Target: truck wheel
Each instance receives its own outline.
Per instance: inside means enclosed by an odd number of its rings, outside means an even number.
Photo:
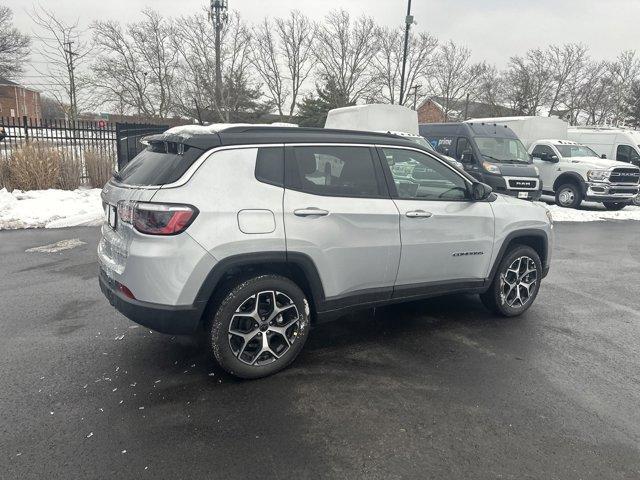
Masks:
[[[608,210],[613,211],[618,211],[623,209],[628,203],[618,202],[603,202],[604,207]]]
[[[637,195],[633,198],[633,202],[632,203],[636,206],[640,206],[640,194],[638,195]]]
[[[488,309],[502,316],[509,317],[520,315],[532,305],[538,293],[542,276],[542,265],[538,254],[531,247],[523,245],[516,245],[507,252],[501,261],[492,283],[488,290],[479,296],[483,303]]]
[[[260,275],[241,282],[231,289],[225,296],[209,322],[209,336],[212,353],[221,367],[230,373],[241,378],[252,379],[268,376],[285,368],[298,356],[308,338],[309,330],[309,307],[305,295],[297,285],[285,277],[274,275]]]
[[[555,200],[557,205],[567,208],[578,208],[582,201],[580,188],[574,183],[567,183],[560,186],[556,191]]]

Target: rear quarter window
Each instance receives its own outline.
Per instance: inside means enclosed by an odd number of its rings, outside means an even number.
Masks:
[[[204,151],[200,149],[170,142],[159,142],[148,147],[139,154],[119,172],[118,182],[127,185],[133,185],[148,186],[169,184],[178,181],[195,161],[201,157]]]

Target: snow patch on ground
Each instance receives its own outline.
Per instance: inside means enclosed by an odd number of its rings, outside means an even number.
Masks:
[[[608,211],[600,204],[596,203],[584,202],[579,209],[572,209],[560,207],[554,204],[552,205],[541,203],[541,205],[545,206],[552,214],[554,222],[587,222],[611,220],[631,220],[640,221],[640,207],[632,205],[626,206],[623,210],[617,211]]]
[[[24,251],[30,253],[56,253],[64,250],[68,250],[86,244],[78,238],[73,239],[63,240],[55,243],[37,247],[30,248]]]
[[[62,227],[99,225],[103,222],[104,214],[101,203],[100,195],[101,189],[81,189],[70,191],[51,189],[47,190],[19,191],[8,192],[4,187],[0,192],[0,230],[7,229],[38,228],[62,228]]]

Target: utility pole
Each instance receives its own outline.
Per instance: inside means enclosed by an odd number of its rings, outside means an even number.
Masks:
[[[423,86],[419,84],[416,84],[409,88],[413,90],[414,99],[413,102],[413,109],[416,110],[417,108],[417,94],[418,90]]]
[[[77,120],[78,113],[77,108],[77,101],[75,81],[75,73],[74,58],[77,54],[71,49],[74,42],[69,40],[64,42],[65,49],[64,50],[65,54],[68,55],[67,62],[67,66],[70,86],[69,84],[70,112],[70,120],[74,122]]]
[[[411,14],[411,0],[408,0],[407,14],[405,20],[405,28],[404,47],[402,65],[401,76],[401,80],[399,100],[399,104],[403,106],[404,98],[404,93],[405,76],[407,57],[408,51],[408,47],[410,28],[414,22],[414,18]]]
[[[210,7],[210,18],[212,19],[215,31],[215,68],[216,82],[215,87],[216,103],[219,109],[221,102],[221,87],[222,83],[221,62],[221,32],[224,25],[228,21],[228,16],[227,12],[228,8],[228,0],[211,0]]]
[[[469,106],[470,94],[468,93],[466,94],[465,107],[464,120],[466,121],[468,118],[468,112]]]

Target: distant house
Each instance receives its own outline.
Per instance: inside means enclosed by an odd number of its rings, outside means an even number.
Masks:
[[[7,79],[0,77],[0,117],[13,117],[18,118],[24,116],[35,118],[41,118],[41,105],[40,92]]]
[[[448,121],[462,121],[473,118],[500,117],[517,115],[515,111],[506,107],[479,102],[466,100],[450,102],[450,106],[448,114],[448,118],[445,118],[445,110],[443,106],[446,102],[444,98],[435,96],[426,99],[417,110],[419,123],[442,123]]]

